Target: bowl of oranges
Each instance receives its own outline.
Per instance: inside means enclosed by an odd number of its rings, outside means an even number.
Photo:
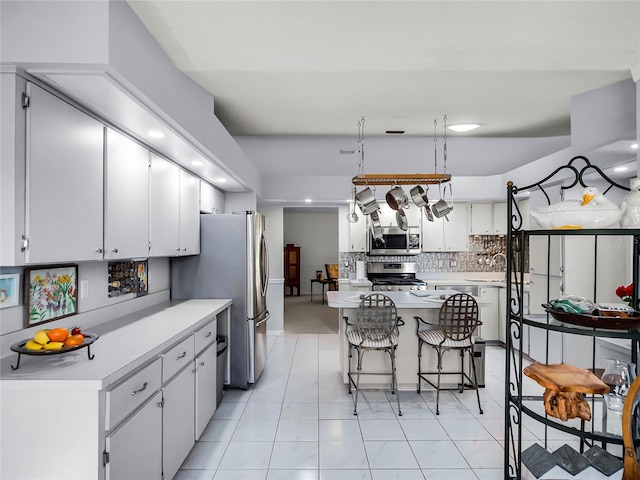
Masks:
[[[32,338],[20,341],[10,347],[14,351],[21,354],[34,355],[47,355],[64,353],[86,347],[95,342],[98,338],[97,334],[83,332],[80,327],[74,327],[70,329],[59,327],[51,329],[42,329],[35,332]]]

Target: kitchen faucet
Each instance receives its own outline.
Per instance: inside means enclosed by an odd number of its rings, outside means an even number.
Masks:
[[[504,265],[505,279],[505,283],[507,279],[507,270],[506,265],[507,261],[507,257],[504,253],[500,252],[498,253],[497,253],[492,256],[490,265],[494,266],[496,263],[496,259],[501,256],[504,260]]]

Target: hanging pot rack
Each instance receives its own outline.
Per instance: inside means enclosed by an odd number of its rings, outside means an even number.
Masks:
[[[366,174],[354,176],[352,180],[353,185],[359,186],[366,185],[392,185],[396,184],[400,185],[421,184],[440,184],[449,182],[451,179],[451,174],[438,174],[435,173],[431,174]]]

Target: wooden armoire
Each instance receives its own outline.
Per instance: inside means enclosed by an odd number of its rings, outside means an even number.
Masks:
[[[286,292],[286,287],[289,287],[289,295],[293,295],[293,288],[297,288],[297,296],[300,296],[300,247],[297,247],[292,244],[287,244],[284,248],[284,268],[285,282],[284,284]]]

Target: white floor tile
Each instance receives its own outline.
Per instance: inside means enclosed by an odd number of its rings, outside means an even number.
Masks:
[[[310,402],[284,402],[282,408],[280,418],[282,420],[317,420],[319,417],[319,410],[318,403]]]
[[[285,470],[290,469],[318,469],[319,462],[318,459],[318,442],[284,442],[276,441],[274,444],[270,462],[269,469]]]
[[[419,468],[414,455],[407,441],[365,441],[365,447],[371,469],[415,469]]]
[[[212,480],[266,480],[267,470],[226,470],[218,469]]]
[[[278,470],[270,469],[267,476],[267,480],[319,480],[319,470]]]
[[[240,441],[274,441],[276,435],[276,431],[278,427],[278,420],[240,420],[232,437],[231,440],[235,442]]]
[[[215,472],[215,470],[179,470],[175,476],[173,480],[212,480]]]
[[[226,442],[204,442],[198,441],[192,449],[180,468],[187,470],[193,469],[200,470],[214,470],[218,467],[220,462],[224,455],[227,444]]]
[[[402,470],[390,469],[388,470],[371,470],[373,480],[423,480],[424,478],[422,471],[418,469],[410,469]],[[451,477],[448,478],[451,480]]]
[[[354,414],[354,407],[352,403],[319,402],[319,419],[352,419],[357,418]]]
[[[477,480],[477,476],[475,475],[473,470],[469,469],[450,469],[423,469],[422,472],[425,479],[430,480]],[[504,477],[500,477],[501,479]]]
[[[273,446],[273,442],[232,442],[229,443],[220,463],[219,468],[226,470],[240,470],[244,469],[257,470],[268,469],[269,461]]]
[[[348,469],[365,469],[369,467],[363,442],[319,442],[320,466],[320,470],[329,469],[333,470]]]
[[[353,441],[360,442],[363,440],[359,422],[355,419],[336,419],[332,420],[319,420],[319,438],[320,442],[336,441],[345,442],[349,442]]]
[[[241,418],[243,420],[278,420],[280,416],[280,412],[282,407],[282,402],[276,402],[262,403],[254,402],[256,403],[248,402]]]
[[[215,412],[213,416],[214,419],[236,419],[236,420],[240,418],[246,406],[246,403],[222,402],[218,407]]]
[[[406,440],[404,433],[397,420],[371,419],[366,419],[360,418],[359,421],[364,441],[383,440],[395,440],[402,441]]]
[[[448,440],[442,441],[410,441],[409,443],[421,468],[424,469],[466,469],[470,468],[464,458],[459,452],[453,442]]]
[[[481,423],[474,418],[455,419],[453,418],[439,418],[438,420],[447,433],[449,437],[453,440],[493,440],[493,438],[489,432],[485,430]]]
[[[318,441],[318,420],[280,420],[277,430],[276,441]]]
[[[399,423],[405,435],[408,440],[449,440],[449,437],[446,432],[442,427],[439,421],[435,419],[411,419],[403,416]]]
[[[456,446],[466,460],[470,467],[477,469],[489,468],[491,469],[502,468],[504,460],[504,449],[495,441],[454,441]]]
[[[205,428],[199,440],[202,441],[229,441],[231,438],[240,420],[220,420],[213,418]]]
[[[475,474],[479,480],[504,480],[504,471],[503,467],[498,469],[474,469]]]
[[[320,470],[320,480],[370,480],[372,479],[370,471],[366,469],[340,470],[337,469],[333,470]]]

